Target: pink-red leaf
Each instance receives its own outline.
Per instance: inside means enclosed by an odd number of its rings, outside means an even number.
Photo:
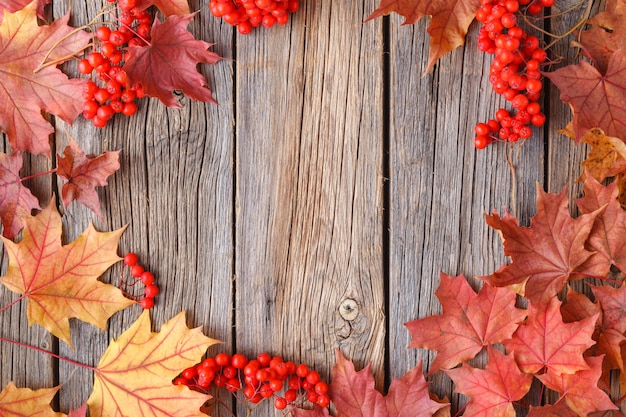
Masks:
[[[36,12],[38,3],[34,1],[22,9],[13,13],[5,13],[0,28],[0,95],[4,98],[0,102],[0,129],[6,132],[13,151],[25,151],[35,154],[51,154],[48,137],[54,130],[41,114],[42,109],[56,115],[70,124],[83,110],[82,87],[86,80],[82,79],[70,79],[54,65],[39,67],[45,61],[59,64],[86,48],[91,37],[87,32],[68,27],[69,13],[58,19],[48,26],[38,26]]]
[[[520,227],[516,219],[507,211],[502,218],[494,212],[492,216],[486,216],[487,224],[500,232],[504,242],[505,255],[512,257],[512,264],[503,267],[492,275],[481,278],[495,286],[508,286],[536,303],[546,303],[562,289],[569,278],[578,274],[599,276],[603,269],[599,267],[582,269],[583,264],[594,253],[584,248],[598,212],[584,214],[575,219],[570,216],[568,208],[568,201],[565,188],[559,195],[544,192],[537,184],[537,213],[531,220],[530,228]]]
[[[138,0],[136,7],[139,10],[144,10],[153,5],[157,7],[165,16],[169,16],[173,15],[184,16],[190,13],[189,7],[188,0]]]
[[[524,319],[526,311],[515,307],[516,294],[506,289],[494,287],[488,284],[484,284],[477,295],[463,276],[454,278],[442,273],[440,277],[440,285],[436,291],[436,295],[442,305],[442,314],[415,320],[405,324],[413,337],[409,346],[437,350],[438,354],[431,366],[431,373],[443,368],[448,369],[472,358],[485,347],[509,339]]]
[[[367,20],[383,16],[395,12],[405,17],[405,24],[412,24],[418,22],[423,16],[431,16],[431,21],[428,30],[430,37],[430,48],[428,64],[425,73],[430,70],[441,56],[464,44],[465,37],[480,5],[480,0],[382,0],[380,6],[369,16]]]
[[[95,187],[107,185],[106,178],[119,169],[119,151],[111,152],[105,152],[96,157],[87,156],[72,139],[71,143],[65,148],[64,153],[65,157],[58,156],[58,169],[57,174],[66,181],[62,188],[62,199],[66,207],[75,200],[89,208],[100,217],[100,202]]]
[[[467,417],[478,416],[492,416],[515,417],[516,413],[512,403],[524,397],[529,390],[533,379],[532,375],[523,373],[516,364],[513,355],[505,355],[495,349],[489,349],[489,359],[485,370],[470,367],[466,364],[459,368],[444,371],[452,378],[456,385],[455,391],[466,395],[471,398],[463,415]]]
[[[8,155],[0,152],[0,217],[2,221],[3,229],[3,236],[12,240],[22,228],[23,224],[19,214],[30,214],[32,209],[40,209],[38,200],[23,184],[19,174],[23,161],[22,155],[19,151]]]
[[[601,390],[596,386],[602,372],[602,365],[603,357],[587,357],[587,361],[589,365],[589,369],[580,371],[573,374],[567,374],[557,375],[550,372],[536,377],[549,388],[561,393],[562,397],[570,408],[579,415],[586,416],[591,412],[607,410],[616,410],[617,408],[605,392]]]
[[[599,71],[587,62],[583,61],[575,65],[570,65],[546,74],[549,79],[558,87],[561,93],[560,97],[563,102],[570,104],[574,113],[572,125],[576,139],[580,140],[587,131],[593,128],[601,128],[607,136],[614,136],[626,141],[626,82],[626,57],[623,51],[617,50],[610,56],[606,73],[602,75]]]
[[[172,94],[174,90],[179,90],[192,99],[205,102],[215,102],[210,91],[207,87],[207,80],[195,69],[198,63],[214,64],[221,59],[218,55],[206,49],[212,45],[197,39],[186,29],[194,14],[182,17],[178,16],[169,16],[163,24],[156,18],[154,22],[150,44],[146,46],[129,46],[130,57],[124,67],[132,83],[140,82],[146,94],[159,99],[168,107],[180,107]]]
[[[572,374],[581,370],[587,370],[589,366],[583,357],[583,352],[594,344],[592,337],[597,319],[597,315],[577,322],[569,323],[563,322],[558,298],[554,297],[547,303],[537,306],[531,303],[529,310],[529,316],[525,325],[521,325],[510,340],[504,342],[508,352],[515,352],[516,360],[521,370],[530,374],[536,374],[544,371],[548,374]]]

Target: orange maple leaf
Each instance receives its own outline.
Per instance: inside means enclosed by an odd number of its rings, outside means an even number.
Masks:
[[[480,0],[382,0],[380,6],[368,17],[366,21],[395,12],[405,17],[405,24],[416,24],[423,16],[431,16],[431,23],[427,30],[430,35],[430,48],[428,64],[425,73],[431,70],[438,59],[442,56],[463,44],[469,27],[475,17],[476,13],[480,6]]]
[[[118,242],[124,228],[112,232],[100,233],[91,224],[78,238],[68,245],[63,246],[61,241],[62,231],[61,217],[52,203],[36,216],[25,215],[22,219],[25,225],[23,239],[18,244],[2,237],[9,259],[7,274],[0,278],[0,282],[12,291],[22,295],[28,300],[27,315],[30,324],[37,323],[71,346],[69,319],[76,318],[105,329],[108,318],[116,312],[135,303],[125,297],[117,287],[97,280],[109,267],[121,259],[116,253]]]
[[[181,312],[162,326],[161,331],[157,333],[152,333],[149,313],[146,309],[134,324],[119,337],[116,341],[112,341],[102,357],[95,371],[94,389],[88,401],[91,417],[127,416],[194,417],[207,417],[199,409],[211,396],[190,389],[185,386],[172,384],[172,380],[184,369],[198,363],[207,348],[218,341],[205,336],[199,328],[189,329],[186,325],[185,313]]]
[[[45,120],[41,113],[42,109],[58,116],[66,122],[71,123],[83,111],[82,86],[87,80],[82,79],[70,79],[54,65],[42,67],[43,61],[61,63],[88,46],[90,35],[84,31],[78,31],[67,25],[69,18],[69,13],[47,26],[38,26],[36,13],[38,3],[36,0],[15,13],[6,13],[0,25],[0,94],[3,98],[0,108],[0,129],[6,132],[13,151],[25,151],[35,154],[49,155],[50,149],[48,136],[55,131],[51,124]]]
[[[1,22],[5,11],[10,12],[14,12],[23,8],[33,0],[3,0],[0,4],[0,22]],[[41,20],[46,20],[45,12],[44,10],[45,6],[51,2],[51,0],[37,0],[37,15]]]
[[[18,388],[10,381],[6,388],[0,394],[0,416],[19,416],[42,417],[64,417],[65,414],[53,411],[50,404],[60,387],[34,390],[27,388]]]

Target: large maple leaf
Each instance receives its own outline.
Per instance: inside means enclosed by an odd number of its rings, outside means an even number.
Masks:
[[[65,157],[57,157],[58,165],[57,174],[67,181],[62,188],[62,199],[66,207],[75,200],[89,208],[100,217],[100,203],[95,186],[107,186],[106,178],[119,169],[119,151],[109,152],[105,152],[96,157],[87,156],[72,139],[71,143],[65,148],[64,153]]]
[[[31,0],[3,0],[0,4],[0,23],[2,19],[5,12],[15,12],[23,8],[33,1]],[[51,2],[51,0],[37,0],[37,16],[43,20],[45,20],[45,12],[44,10],[45,6]]]
[[[103,233],[97,232],[91,224],[78,238],[69,244],[63,246],[61,241],[62,231],[61,218],[52,202],[37,215],[22,217],[25,225],[22,242],[16,243],[2,237],[9,260],[9,265],[6,275],[0,278],[0,282],[12,291],[22,295],[28,300],[27,315],[30,324],[37,323],[71,346],[69,319],[76,318],[104,329],[108,318],[116,312],[136,303],[124,297],[117,287],[97,280],[109,267],[121,259],[116,253],[119,239],[124,229]]]
[[[184,16],[169,16],[163,24],[156,18],[154,22],[150,44],[143,46],[129,46],[130,57],[126,62],[124,66],[129,78],[133,83],[140,82],[146,94],[159,99],[168,107],[180,107],[172,94],[174,90],[179,90],[189,97],[199,101],[215,103],[211,92],[207,87],[207,79],[196,70],[197,63],[214,64],[222,58],[207,49],[212,45],[201,40],[197,40],[186,28],[195,14]]]
[[[530,228],[520,227],[516,219],[507,210],[502,218],[495,212],[490,216],[486,216],[487,224],[500,232],[504,243],[504,253],[512,259],[511,264],[503,267],[491,275],[480,278],[496,286],[507,286],[537,303],[547,302],[563,288],[568,279],[581,274],[587,276],[600,276],[604,269],[598,265],[583,269],[583,265],[593,253],[585,248],[585,243],[594,224],[595,219],[599,213],[584,214],[575,219],[570,216],[568,208],[568,201],[565,188],[559,195],[544,192],[537,183],[537,213],[531,220]]]
[[[332,381],[330,387],[330,397],[336,408],[338,417],[428,417],[432,416],[441,409],[449,406],[449,404],[437,402],[430,398],[428,390],[428,384],[423,377],[421,362],[399,380],[394,379],[390,385],[388,395],[384,396],[374,388],[375,382],[369,366],[359,372],[355,371],[354,364],[337,351],[337,359],[332,371]]]
[[[45,389],[32,390],[28,388],[18,388],[10,381],[6,388],[0,394],[0,416],[13,417],[27,416],[32,417],[64,417],[65,414],[53,411],[50,404],[60,387]]]
[[[570,65],[545,74],[560,90],[560,99],[570,105],[574,113],[572,125],[576,140],[580,140],[587,131],[593,128],[600,128],[609,136],[614,136],[626,141],[626,98],[626,57],[623,51],[617,50],[610,57],[605,75],[586,61],[582,61],[575,65]]]
[[[536,376],[540,381],[549,388],[562,394],[562,399],[564,399],[568,406],[580,416],[586,416],[590,413],[595,411],[610,410],[618,409],[605,392],[601,390],[597,387],[597,383],[602,371],[602,365],[603,357],[586,357],[590,369],[580,371],[573,374],[565,374],[557,375],[550,373]]]
[[[430,47],[428,64],[425,73],[430,70],[441,56],[464,44],[464,40],[470,25],[474,19],[480,4],[480,0],[382,0],[380,6],[369,16],[367,20],[383,16],[395,12],[405,17],[405,24],[412,24],[418,22],[423,16],[431,16],[431,22],[427,30],[430,35]]]
[[[477,295],[463,276],[453,278],[441,272],[439,286],[435,293],[442,306],[442,314],[423,318],[406,323],[412,337],[409,347],[417,347],[436,350],[438,353],[431,366],[430,375],[443,367],[448,369],[472,358],[485,347],[509,339],[526,316],[526,311],[515,307],[516,294],[508,290],[485,284]]]
[[[583,357],[584,351],[595,343],[591,337],[594,331],[597,315],[577,322],[567,323],[563,322],[558,298],[554,297],[549,302],[537,306],[532,303],[529,308],[529,316],[525,325],[521,325],[510,340],[505,341],[504,344],[509,352],[513,351],[518,365],[523,372],[534,374],[545,371],[549,374],[572,374],[578,371],[590,369]]]
[[[605,187],[597,181],[592,176],[588,175],[584,184],[584,197],[575,201],[582,213],[592,213],[602,209],[600,214],[596,218],[587,243],[591,249],[597,252],[588,262],[598,264],[600,268],[604,268],[598,276],[606,276],[610,271],[611,264],[617,266],[622,272],[626,272],[626,217],[626,213],[621,207],[617,199],[618,193],[617,183],[614,182]],[[622,331],[626,331],[626,325]]]
[[[19,173],[23,163],[22,153],[18,152],[8,155],[0,152],[0,217],[2,221],[3,229],[3,236],[9,239],[13,239],[22,228],[23,224],[19,214],[24,213],[30,214],[31,210],[40,208],[38,200],[22,182]]]
[[[523,373],[518,367],[512,355],[506,355],[495,349],[490,348],[488,352],[488,362],[485,370],[474,368],[464,364],[459,368],[445,371],[452,379],[456,385],[455,391],[466,395],[471,398],[464,412],[463,416],[492,416],[515,417],[516,413],[512,403],[523,398],[530,389],[533,377],[529,374]]]
[[[165,16],[169,16],[173,15],[184,16],[190,14],[188,0],[139,0],[135,7],[139,10],[144,10],[153,5],[157,7]]]
[[[111,342],[101,359],[95,371],[93,392],[88,400],[91,417],[141,416],[178,417],[206,417],[199,409],[211,396],[189,389],[185,386],[172,384],[172,380],[184,369],[198,363],[209,346],[218,342],[202,334],[201,328],[189,329],[186,325],[185,313],[181,312],[162,326],[160,332],[152,333],[149,312],[145,309],[138,320],[116,340]]]
[[[43,61],[60,63],[86,48],[91,37],[87,32],[68,27],[69,12],[48,26],[38,26],[36,12],[38,3],[35,1],[15,13],[6,13],[0,25],[0,95],[4,96],[0,103],[0,129],[6,132],[13,151],[25,151],[35,154],[50,154],[48,136],[54,132],[52,125],[45,120],[41,113],[41,109],[58,116],[66,122],[71,123],[83,111],[82,87],[86,80],[82,79],[70,79],[54,65],[40,67]]]

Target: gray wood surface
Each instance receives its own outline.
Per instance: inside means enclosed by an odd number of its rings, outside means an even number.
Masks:
[[[473,148],[474,124],[491,118],[504,101],[493,94],[488,79],[490,58],[476,50],[477,23],[471,26],[466,45],[443,57],[432,70],[423,76],[428,54],[427,19],[407,26],[396,16],[363,22],[378,5],[378,0],[324,1],[301,0],[301,9],[286,26],[257,30],[245,37],[209,14],[205,1],[191,0],[191,10],[201,10],[189,26],[194,35],[216,45],[211,49],[226,59],[213,66],[201,66],[220,105],[198,103],[179,96],[180,109],[168,109],[156,100],[143,99],[134,118],[116,117],[103,131],[80,119],[71,127],[57,120],[54,144],[60,154],[70,134],[87,153],[121,149],[121,168],[101,191],[102,219],[75,203],[64,211],[65,238],[69,243],[92,221],[102,231],[128,225],[120,243],[120,255],[133,250],[155,275],[161,291],[152,314],[155,330],[181,310],[186,310],[188,326],[202,326],[207,334],[225,343],[209,353],[235,350],[249,355],[265,351],[310,364],[328,379],[337,347],[361,368],[371,362],[378,388],[384,388],[423,359],[426,372],[435,354],[407,347],[411,338],[403,323],[441,312],[435,294],[440,272],[470,276],[489,274],[505,261],[499,236],[484,223],[484,213],[509,208],[525,226],[535,211],[535,182],[552,192],[573,187],[586,151],[554,132],[572,119],[569,107],[559,102],[556,88],[547,88],[544,103],[549,109],[549,123],[522,146],[512,150],[503,143],[478,152]],[[89,372],[6,343],[0,343],[0,383],[36,388],[64,384],[57,403],[64,413],[86,401],[94,379]],[[0,315],[0,335],[50,349],[89,365],[96,365],[110,340],[117,337],[141,312],[137,306],[114,316],[106,332],[82,323],[72,322],[74,350],[48,336],[40,327],[27,328],[24,304]],[[106,3],[102,0],[53,0],[53,16],[61,16],[71,6],[74,26],[88,23]],[[454,394],[450,379],[439,374],[431,378],[433,392],[452,399],[454,413],[466,400]],[[60,189],[54,179],[39,178],[30,182],[43,205]],[[23,173],[45,171],[51,163],[41,157],[28,161]],[[123,270],[118,264],[102,280],[117,283]],[[0,289],[2,306],[16,297]],[[274,415],[269,404],[257,415]],[[515,177],[506,159],[512,153]],[[552,30],[570,24],[553,22]]]

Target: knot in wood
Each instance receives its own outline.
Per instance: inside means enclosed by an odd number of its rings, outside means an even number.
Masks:
[[[342,301],[342,302],[339,308],[339,312],[342,318],[347,321],[352,321],[356,319],[359,314],[359,310],[358,305],[356,301],[352,299],[346,299]]]

